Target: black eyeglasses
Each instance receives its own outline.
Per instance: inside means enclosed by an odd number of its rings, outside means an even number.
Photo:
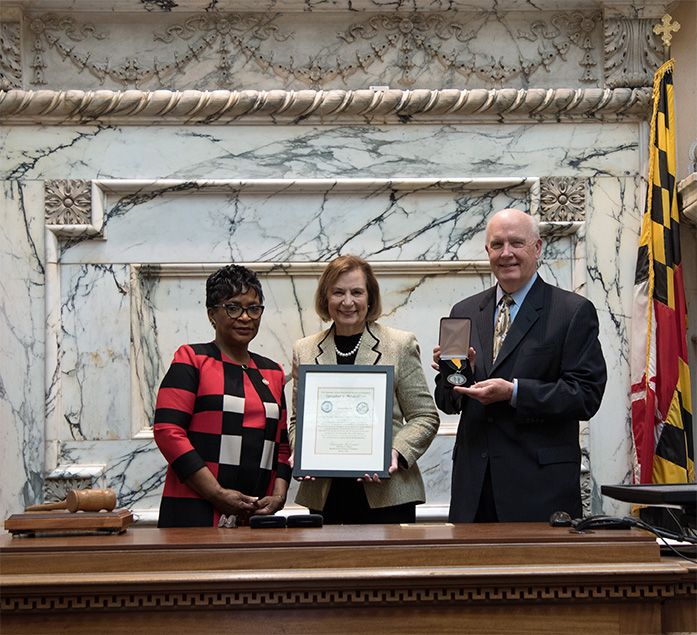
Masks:
[[[236,319],[246,312],[249,318],[255,320],[260,318],[263,312],[265,307],[261,305],[252,305],[247,307],[243,307],[240,305],[231,303],[229,304],[222,304],[214,305],[214,307],[223,307],[228,315],[231,319]]]

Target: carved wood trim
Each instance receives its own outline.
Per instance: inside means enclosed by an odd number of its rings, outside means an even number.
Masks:
[[[327,606],[348,608],[385,605],[474,604],[576,601],[584,602],[632,600],[647,601],[653,599],[680,598],[689,599],[697,597],[697,582],[617,583],[549,583],[539,584],[522,581],[518,584],[471,584],[464,578],[452,586],[425,584],[413,580],[407,588],[370,588],[370,581],[360,580],[360,588],[350,588],[350,582],[334,581],[335,589],[322,584],[321,588],[280,590],[259,587],[245,590],[225,590],[225,582],[220,582],[220,590],[179,591],[175,590],[145,589],[138,583],[139,590],[111,591],[89,591],[86,587],[78,592],[48,589],[42,594],[40,589],[30,592],[17,592],[6,588],[3,593],[1,608],[3,612],[29,612],[77,611],[106,609],[117,610],[143,609],[154,610],[228,609],[237,608],[265,610],[269,607],[300,608]]]

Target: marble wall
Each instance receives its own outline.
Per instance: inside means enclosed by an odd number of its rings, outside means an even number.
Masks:
[[[267,308],[253,349],[279,361],[289,373],[292,342],[322,327],[311,305],[322,263],[341,253],[357,253],[373,262],[382,285],[385,323],[417,333],[427,378],[439,320],[456,300],[491,285],[492,277],[483,247],[485,221],[498,209],[516,205],[540,217],[545,240],[540,272],[545,279],[589,297],[597,305],[610,379],[601,410],[584,428],[587,510],[613,512],[623,507],[600,496],[600,484],[631,481],[628,360],[632,288],[644,192],[652,65],[660,49],[648,30],[663,5],[647,2],[628,11],[611,2],[580,3],[582,11],[566,12],[549,0],[534,10],[522,10],[519,2],[498,3],[509,10],[484,11],[480,2],[458,3],[458,11],[436,11],[429,5],[398,12],[366,1],[320,9],[301,3],[259,3],[259,13],[242,14],[234,1],[207,11],[202,3],[142,3],[142,12],[112,0],[99,12],[45,7],[41,2],[20,2],[0,14],[6,55],[0,68],[0,171],[4,228],[0,258],[3,274],[1,377],[0,511],[6,516],[78,482],[116,488],[120,502],[145,522],[154,520],[166,466],[152,439],[151,423],[156,389],[177,345],[211,338],[204,302],[205,276],[228,261],[246,263],[262,275]],[[421,462],[429,495],[420,517],[443,519],[447,509],[451,453],[456,421],[444,415],[439,435]]]

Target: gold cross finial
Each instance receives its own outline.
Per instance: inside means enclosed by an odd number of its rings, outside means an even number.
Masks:
[[[664,47],[670,47],[671,45],[672,34],[680,29],[680,24],[677,22],[671,22],[672,18],[669,14],[665,14],[662,18],[661,23],[654,26],[653,31],[655,34],[661,36],[662,42]]]

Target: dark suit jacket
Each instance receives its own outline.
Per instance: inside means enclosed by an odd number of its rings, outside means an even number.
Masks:
[[[598,318],[592,303],[579,295],[551,286],[538,277],[521,305],[494,365],[492,359],[496,289],[492,288],[456,304],[451,311],[452,317],[469,317],[472,321],[471,344],[476,352],[475,381],[496,377],[518,381],[517,408],[501,401],[487,406],[467,397],[455,398],[456,393],[446,389],[440,375],[436,379],[436,404],[446,413],[462,412],[454,449],[450,515],[450,522],[472,522],[476,513],[487,464],[490,465],[497,515],[501,522],[548,521],[552,512],[562,510],[574,517],[581,517],[579,420],[588,420],[598,410],[606,382],[606,367],[598,337]]]

